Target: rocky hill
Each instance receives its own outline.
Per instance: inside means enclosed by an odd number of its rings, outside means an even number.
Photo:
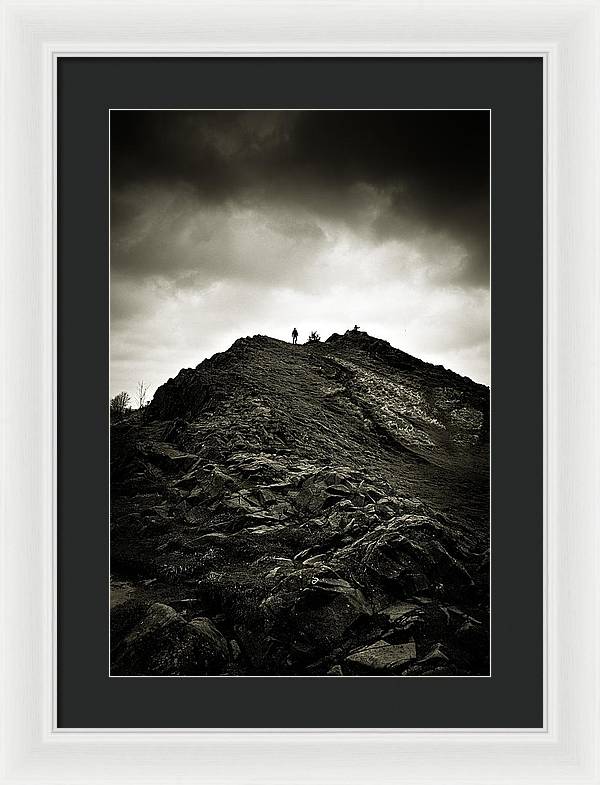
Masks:
[[[363,332],[350,331],[322,342],[294,346],[265,336],[239,339],[230,349],[182,372],[159,388],[142,418],[137,412],[111,426],[111,670],[112,674],[233,675],[481,675],[489,672],[489,389],[441,367],[425,363]]]

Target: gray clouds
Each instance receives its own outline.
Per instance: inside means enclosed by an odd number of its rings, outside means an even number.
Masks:
[[[138,376],[151,377],[154,387],[186,365],[194,365],[240,336],[259,332],[287,338],[294,322],[326,334],[358,324],[404,349],[486,382],[489,374],[489,116],[487,112],[174,111],[112,111],[111,116],[111,389],[132,389]]]

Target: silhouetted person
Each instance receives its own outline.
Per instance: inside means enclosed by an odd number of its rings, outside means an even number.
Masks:
[[[298,332],[296,328],[294,326],[292,333],[292,340],[293,344],[297,344],[298,334]]]
[[[358,332],[359,328],[359,326],[355,324],[353,330],[353,332]]]

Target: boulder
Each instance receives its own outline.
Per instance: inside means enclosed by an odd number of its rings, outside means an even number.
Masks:
[[[433,535],[418,529],[399,529],[394,526],[390,527],[379,526],[358,540],[341,555],[342,562],[347,563],[362,564],[373,574],[384,581],[390,582],[407,594],[415,594],[427,590],[440,583],[452,585],[470,585],[473,581],[464,567],[446,551]]]
[[[429,668],[433,668],[447,665],[450,659],[444,651],[442,646],[440,643],[436,643],[425,656],[418,660],[418,664],[422,666],[426,666]]]
[[[226,492],[236,487],[236,483],[229,475],[222,471],[217,467],[212,468],[207,474],[206,467],[203,470],[192,472],[179,481],[179,487],[188,488],[193,489],[187,499],[188,503],[193,504],[202,501],[210,502],[214,500],[221,499],[225,496]]]
[[[194,632],[196,637],[194,643],[194,651],[196,659],[195,666],[202,665],[202,670],[209,672],[215,667],[226,662],[229,656],[229,651],[226,639],[208,617],[199,617],[191,620],[188,624],[188,628]]]
[[[258,513],[263,515],[262,511],[259,512],[259,508],[256,503],[247,491],[234,493],[222,500],[219,506],[219,509],[229,510],[235,513]]]
[[[164,471],[169,472],[188,472],[194,465],[198,461],[197,456],[181,452],[170,445],[162,443],[154,442],[140,445],[140,452],[153,464]]]
[[[419,611],[421,606],[412,602],[401,601],[393,604],[383,609],[381,612],[389,617],[391,623],[394,623],[407,614]]]
[[[260,608],[263,618],[263,626],[266,633],[274,636],[298,659],[312,661],[329,652],[343,641],[351,627],[360,619],[371,615],[372,611],[362,592],[345,580],[315,572],[314,566],[288,573],[276,586],[275,592],[262,602]]]
[[[312,478],[308,478],[302,485],[301,489],[295,498],[295,504],[297,508],[306,514],[314,515],[322,509],[328,499],[328,495],[325,489],[325,484],[316,481]]]
[[[170,606],[160,603],[153,603],[134,627],[113,649],[113,675],[205,675],[222,672],[229,659],[229,651],[226,640],[208,618],[200,617],[188,622]]]
[[[244,453],[235,453],[228,462],[229,467],[240,475],[254,480],[258,479],[273,480],[285,477],[287,474],[286,466],[274,457],[266,453],[257,455]]]
[[[249,527],[244,529],[244,533],[254,535],[272,535],[287,528],[284,525],[280,524],[267,525],[263,524],[262,525]],[[256,516],[247,516],[247,520],[252,520]]]
[[[349,654],[345,661],[355,672],[384,674],[401,670],[416,658],[416,649],[414,641],[393,645],[383,640],[379,640],[374,643]]]

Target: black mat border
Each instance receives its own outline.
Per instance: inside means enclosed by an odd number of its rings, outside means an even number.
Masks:
[[[540,728],[543,721],[543,528],[542,524],[543,354],[543,63],[539,58],[101,58],[60,57],[58,70],[58,726],[77,728],[296,727]],[[489,678],[400,679],[262,678],[107,678],[108,448],[105,417],[108,385],[108,108],[180,108],[492,108],[492,367],[493,675]]]

